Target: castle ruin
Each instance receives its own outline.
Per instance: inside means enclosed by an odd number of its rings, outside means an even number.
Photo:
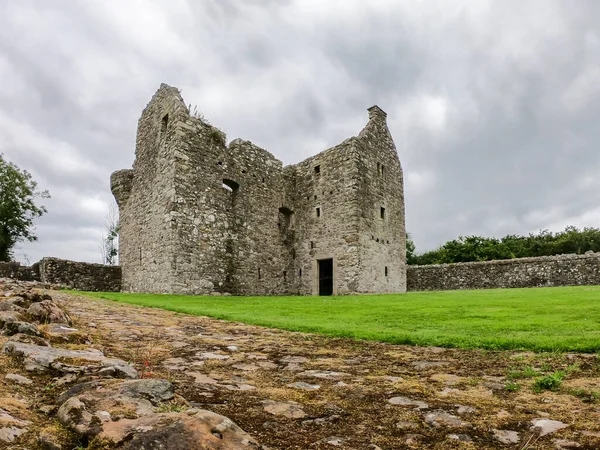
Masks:
[[[338,295],[356,293],[406,292],[405,225],[402,170],[393,140],[386,123],[386,113],[377,106],[369,108],[369,122],[358,135],[297,164],[285,166],[270,153],[248,141],[236,139],[226,146],[224,133],[189,112],[177,88],[162,84],[143,112],[138,123],[134,169],[116,171],[111,177],[111,188],[120,210],[120,259],[124,291],[164,293],[207,294],[217,292],[245,295]]]

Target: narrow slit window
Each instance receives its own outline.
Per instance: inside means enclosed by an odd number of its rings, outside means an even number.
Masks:
[[[322,208],[318,207],[316,209],[316,216],[318,219],[321,215],[321,209]]]
[[[380,210],[380,215],[381,219],[385,219],[385,213],[386,211],[384,207],[381,207]]]
[[[288,281],[287,280],[287,272],[285,271],[283,271],[283,274],[284,282]]]
[[[161,131],[162,133],[166,132],[168,126],[168,122],[169,118],[167,113],[162,119],[161,124]]]
[[[386,277],[388,276],[388,268],[386,265],[385,268],[384,272]]]
[[[381,163],[377,163],[377,175],[380,176],[381,176]]]
[[[316,248],[315,247],[314,241],[310,241],[310,248],[312,249]]]
[[[320,165],[318,165],[314,167],[314,173],[316,174],[320,174],[321,168],[320,170]]]
[[[302,276],[302,269],[299,269],[299,278],[303,277]]]
[[[258,279],[260,280],[262,278],[261,275],[261,270],[262,269],[258,268]]]

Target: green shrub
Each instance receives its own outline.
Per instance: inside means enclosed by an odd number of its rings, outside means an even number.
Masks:
[[[536,380],[534,386],[534,391],[539,393],[545,390],[556,391],[560,386],[565,376],[565,371],[557,371],[552,374],[545,376]]]
[[[533,378],[542,374],[532,367],[527,367],[523,369],[514,369],[509,372],[507,376],[509,380],[513,380],[527,378]]]
[[[520,389],[520,385],[516,384],[518,383],[510,382],[511,381],[507,382],[505,386],[505,390],[510,391],[512,392],[517,391]]]
[[[584,402],[589,403],[597,403],[600,399],[600,392],[594,391],[590,391],[579,388],[569,390],[569,394],[579,398]]]

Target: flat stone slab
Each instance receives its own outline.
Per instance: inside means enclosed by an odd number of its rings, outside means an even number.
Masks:
[[[7,374],[6,376],[5,374],[5,379],[13,381],[19,384],[26,385],[32,384],[33,382],[32,380],[26,377],[16,374]]]
[[[450,365],[450,363],[445,361],[416,361],[411,363],[411,366],[418,370],[427,370],[425,369],[433,368],[442,367]]]
[[[216,385],[218,382],[217,380],[206,375],[202,373],[196,372],[186,372],[186,376],[187,375],[194,377],[194,382],[198,384],[212,385]]]
[[[301,364],[307,362],[308,362],[308,358],[300,356],[287,356],[279,360],[283,363],[290,364]]]
[[[421,410],[428,409],[429,405],[425,402],[424,402],[406,397],[400,396],[389,398],[388,403],[393,405],[404,406],[415,406],[415,409]]]
[[[324,379],[334,379],[351,376],[350,374],[342,372],[331,371],[321,370],[308,370],[298,374],[299,377],[310,377]]]
[[[531,430],[539,432],[540,437],[546,435],[551,434],[561,429],[568,427],[569,425],[562,422],[556,420],[552,420],[544,418],[539,419],[534,419],[530,422],[532,423]]]
[[[87,350],[71,350],[59,348],[37,346],[18,342],[8,341],[3,347],[4,353],[23,359],[25,369],[29,371],[45,372],[49,370],[55,370],[67,373],[74,373],[85,372],[101,368],[109,368],[113,369],[116,375],[125,378],[137,378],[137,371],[123,360],[105,357],[101,351],[93,349]],[[74,365],[73,362],[86,362],[97,363],[100,367],[91,367],[84,365]]]
[[[435,428],[445,427],[452,428],[469,427],[472,425],[469,423],[464,421],[458,417],[450,414],[444,411],[439,410],[428,414],[425,417],[425,422],[429,425]]]
[[[300,419],[305,417],[306,415],[300,404],[292,401],[279,402],[270,400],[265,400],[267,401],[263,401],[263,407],[265,411],[276,416],[281,416],[286,417],[292,419]]]
[[[296,382],[294,383],[288,384],[288,387],[296,388],[296,389],[312,391],[312,390],[316,390],[320,389],[320,385],[316,384],[311,384],[303,382]]]
[[[510,430],[493,429],[494,438],[500,442],[504,444],[515,444],[520,442],[520,437],[518,432]]]
[[[198,354],[199,359],[210,360],[226,360],[230,358],[230,357],[231,356],[227,355],[218,354],[210,352],[206,352]]]
[[[0,427],[0,442],[5,442],[9,443],[12,442],[20,436],[26,433],[27,429],[20,428],[12,426],[8,427]]]

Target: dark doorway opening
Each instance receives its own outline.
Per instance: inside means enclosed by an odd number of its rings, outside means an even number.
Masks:
[[[333,259],[318,260],[318,271],[319,291],[319,295],[324,296],[328,296],[333,295]]]

